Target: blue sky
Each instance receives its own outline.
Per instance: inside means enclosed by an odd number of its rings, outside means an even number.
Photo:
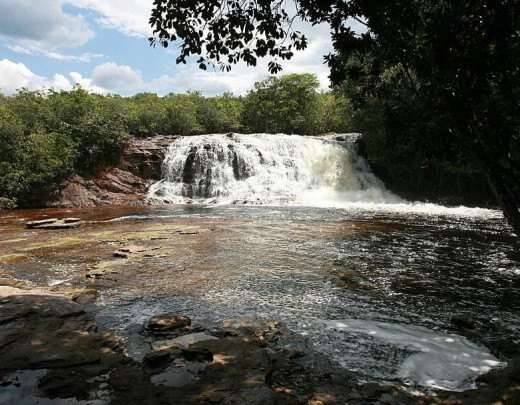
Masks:
[[[69,89],[76,83],[94,92],[129,95],[144,91],[150,91],[163,94],[196,90],[208,95],[218,94],[228,91],[238,94],[244,94],[254,82],[267,76],[267,60],[262,61],[254,68],[241,65],[235,67],[230,73],[199,70],[195,63],[180,66],[175,64],[176,52],[174,46],[167,49],[149,47],[147,40],[151,33],[147,23],[153,0],[0,0],[0,91],[5,94],[11,94],[19,88],[40,89],[44,88]],[[328,87],[328,69],[323,63],[323,56],[331,50],[328,28],[324,26],[312,27],[302,24],[299,28],[308,34],[310,41],[309,48],[284,64],[284,72],[311,72],[317,75],[323,89]]]

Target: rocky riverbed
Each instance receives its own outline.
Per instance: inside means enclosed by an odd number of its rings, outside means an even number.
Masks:
[[[325,332],[312,330],[304,334],[284,312],[268,311],[255,304],[250,309],[245,301],[231,303],[215,300],[215,294],[233,286],[235,295],[249,273],[245,265],[255,269],[255,288],[267,292],[265,265],[257,262],[269,260],[274,269],[280,246],[288,242],[279,233],[275,241],[279,248],[269,247],[266,235],[274,232],[274,221],[280,223],[300,249],[307,249],[318,240],[359,242],[365,235],[401,235],[410,231],[406,223],[355,219],[317,223],[292,218],[290,223],[273,218],[273,211],[252,223],[248,217],[213,212],[209,214],[187,207],[176,212],[129,208],[101,210],[21,211],[2,214],[0,225],[0,404],[143,404],[368,404],[465,404],[518,403],[520,399],[520,379],[519,346],[512,334],[504,334],[492,327],[506,329],[507,325],[487,323],[474,311],[470,317],[453,314],[449,333],[456,333],[480,344],[485,344],[505,365],[480,377],[474,389],[456,392],[420,388],[395,380],[373,378],[342,365],[312,342],[313,334]],[[319,283],[337,283],[327,288],[361,292],[377,300],[377,279],[368,284],[354,266],[348,271],[336,263],[329,269],[323,256],[314,261],[306,250],[305,262],[312,266],[321,266],[319,273],[306,273],[303,267],[292,264],[298,254],[290,245],[282,250],[293,252],[292,258],[280,257],[283,262],[296,266],[313,289],[314,279],[320,273]],[[25,229],[25,222],[47,217],[81,217],[81,227],[72,229]],[[417,285],[410,279],[406,285],[413,297]],[[288,307],[305,304],[288,300],[283,305]],[[278,294],[269,296],[269,303],[281,299]],[[290,290],[278,287],[283,295],[290,296]],[[249,247],[243,253],[241,246],[245,241]],[[375,356],[387,356],[381,349]]]

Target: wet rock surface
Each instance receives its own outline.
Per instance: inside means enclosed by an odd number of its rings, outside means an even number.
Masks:
[[[520,398],[520,363],[517,358],[504,369],[491,372],[479,380],[479,389],[457,394],[440,392],[430,396],[415,396],[398,385],[373,383],[360,384],[352,373],[338,367],[309,350],[303,351],[280,346],[280,341],[290,332],[276,321],[253,318],[232,319],[224,321],[219,327],[210,329],[192,325],[190,318],[180,315],[155,315],[133,332],[147,338],[150,345],[142,363],[125,356],[125,341],[112,332],[100,329],[85,304],[94,302],[97,294],[92,290],[79,290],[66,295],[40,289],[22,289],[6,286],[0,292],[0,385],[3,390],[0,400],[15,400],[23,384],[34,383],[31,398],[36,402],[42,399],[73,399],[89,403],[136,404],[146,403],[161,404],[305,404],[310,405],[333,404],[463,404],[516,403]],[[163,332],[169,332],[178,336],[165,342]]]

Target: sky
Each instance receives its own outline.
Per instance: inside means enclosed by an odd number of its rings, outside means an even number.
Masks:
[[[0,93],[11,94],[23,87],[32,90],[49,88],[68,90],[76,83],[93,92],[129,95],[141,92],[155,92],[162,95],[174,92],[199,91],[206,95],[214,95],[229,92],[236,94],[244,94],[251,88],[254,82],[268,77],[267,60],[261,60],[255,68],[242,65],[233,66],[232,72],[202,71],[194,61],[185,65],[176,65],[176,46],[151,48],[147,39],[151,34],[148,20],[153,0],[0,0]],[[283,63],[284,69],[282,73],[316,73],[323,90],[329,87],[328,67],[323,64],[323,57],[332,50],[328,26],[312,26],[301,23],[299,29],[307,34],[309,45],[305,51],[296,53],[292,60]]]

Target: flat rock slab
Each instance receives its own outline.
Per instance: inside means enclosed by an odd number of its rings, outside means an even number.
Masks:
[[[113,254],[114,257],[123,258],[128,258],[129,256],[134,254],[146,252],[149,248],[143,246],[131,245],[129,246],[123,247],[115,251]]]
[[[59,294],[50,292],[40,288],[26,289],[22,289],[17,287],[1,285],[0,288],[0,298],[8,297],[13,296],[27,295],[46,296],[59,296]],[[0,317],[1,320],[1,314]]]
[[[134,253],[139,253],[148,250],[148,248],[144,246],[132,245],[118,249],[120,251],[133,254]]]
[[[25,224],[27,228],[32,229],[67,229],[76,228],[81,225],[81,220],[77,218],[65,218],[63,219],[52,218],[48,219],[34,221],[30,221]]]
[[[82,220],[79,218],[66,218],[62,220],[64,221],[63,222],[68,224],[69,223],[81,222],[80,221]]]
[[[160,351],[175,348],[188,349],[190,346],[200,342],[203,342],[213,340],[219,340],[216,337],[203,332],[186,335],[172,339],[157,341],[152,344],[152,349],[155,351]]]
[[[56,218],[49,218],[47,219],[31,221],[27,222],[26,225],[27,228],[34,228],[45,225],[51,224],[56,222],[60,219]]]
[[[0,370],[64,368],[74,366],[104,362],[112,363],[121,360],[119,354],[112,350],[118,348],[120,344],[120,339],[110,333],[98,332],[91,326],[94,324],[82,306],[63,296],[45,295],[35,290],[31,290],[31,295],[21,291],[15,291],[11,290],[3,292],[8,297],[3,297],[0,304]]]

